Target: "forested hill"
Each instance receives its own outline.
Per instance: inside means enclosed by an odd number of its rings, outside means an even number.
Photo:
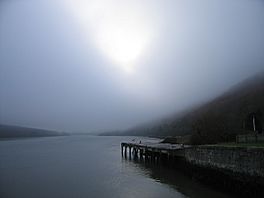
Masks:
[[[225,141],[231,138],[234,138],[235,134],[247,133],[251,128],[249,121],[252,114],[256,115],[257,119],[257,123],[259,127],[264,126],[264,72],[263,72],[244,81],[233,87],[225,93],[211,101],[193,109],[190,109],[175,116],[165,119],[156,123],[147,124],[130,129],[122,133],[119,132],[118,135],[159,136],[163,137],[168,136],[174,136],[192,134],[197,139],[201,139],[206,142]]]
[[[5,125],[0,125],[0,138],[14,138],[33,137],[39,137],[54,136],[67,135],[67,133],[51,131],[47,130],[31,128],[15,126]]]

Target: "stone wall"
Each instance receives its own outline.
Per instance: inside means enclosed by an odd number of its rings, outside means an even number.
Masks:
[[[187,148],[185,151],[185,160],[191,164],[196,165],[202,167],[216,169],[230,172],[232,173],[264,178],[264,148],[247,148],[233,147],[211,146],[197,146],[195,147]]]
[[[253,143],[260,142],[264,142],[264,134],[245,134],[243,135],[237,135],[236,138],[236,142],[239,143]]]

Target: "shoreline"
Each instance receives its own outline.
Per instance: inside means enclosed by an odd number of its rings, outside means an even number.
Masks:
[[[242,147],[228,147],[216,145],[205,146],[195,146],[178,149],[173,149],[173,147],[163,148],[157,145],[146,145],[146,150],[143,150],[145,146],[134,144],[136,147],[131,151],[133,144],[128,143],[131,147],[129,150],[129,159],[134,159],[146,163],[155,163],[158,167],[160,163],[180,170],[190,177],[198,180],[206,184],[242,197],[264,197],[264,148],[250,147],[252,148]],[[126,154],[124,153],[123,157],[127,158]],[[140,155],[138,158],[138,152]]]

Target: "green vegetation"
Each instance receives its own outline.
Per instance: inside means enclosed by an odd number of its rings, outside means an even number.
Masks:
[[[254,143],[240,143],[231,142],[227,143],[222,143],[214,145],[214,146],[229,147],[246,147],[248,148],[253,147],[264,148],[264,142]]]

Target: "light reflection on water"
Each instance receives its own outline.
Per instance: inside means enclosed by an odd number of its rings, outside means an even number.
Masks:
[[[120,149],[120,142],[124,140],[131,140],[133,137],[107,137],[85,136],[67,136],[63,137],[36,138],[19,140],[0,141],[0,198],[10,197],[13,198],[53,197],[60,198],[81,197],[85,198],[92,197],[106,197],[110,198],[123,197],[166,197],[171,198],[190,197],[201,198],[211,197],[218,198],[227,197],[227,195],[212,190],[206,186],[199,184],[175,170],[151,164],[148,164],[122,159]]]
[[[147,177],[151,178],[153,181],[167,185],[169,188],[173,189],[178,192],[180,192],[183,197],[205,198],[207,197],[222,198],[231,197],[231,195],[228,195],[222,192],[218,192],[214,189],[211,189],[210,187],[203,184],[185,175],[177,169],[159,164],[155,164],[151,163],[150,162],[146,163],[143,161],[136,160],[136,161],[132,159],[131,160],[123,158],[122,163],[126,164],[130,164],[126,167],[131,167],[132,166],[137,169],[139,170],[139,172]]]

